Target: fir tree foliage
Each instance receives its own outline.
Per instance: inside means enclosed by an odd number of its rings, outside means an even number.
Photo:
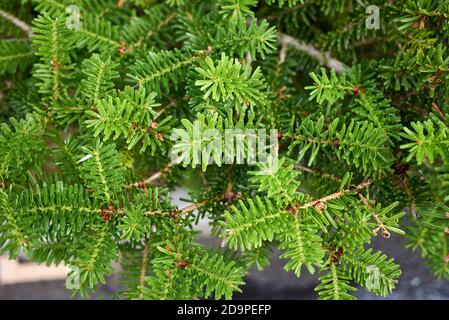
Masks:
[[[148,1],[138,0],[20,1],[0,0],[0,252],[15,260],[22,251],[31,261],[48,265],[63,263],[71,268],[68,277],[79,282],[72,292],[86,296],[98,288],[119,265],[122,287],[115,297],[134,299],[163,299],[232,298],[244,289],[245,275],[266,268],[277,251],[285,269],[300,278],[306,272],[314,274],[319,283],[315,290],[319,299],[355,299],[359,288],[384,297],[393,293],[401,273],[400,266],[372,245],[374,236],[386,242],[403,235],[407,238],[406,248],[419,252],[437,277],[449,279],[449,194],[448,146],[449,142],[449,58],[446,45],[449,1],[280,0]],[[197,228],[200,218],[208,219],[214,236],[220,238],[222,248],[210,248],[200,244]],[[260,130],[266,138],[265,148],[274,151],[256,162],[251,155],[257,152],[250,140]],[[173,204],[171,190],[178,185],[188,189],[191,204],[179,208]],[[366,7],[373,4],[381,9],[380,29],[366,28]],[[231,131],[237,133],[230,145],[219,139]],[[191,176],[195,183],[186,185],[185,178]],[[270,130],[278,130],[270,144]],[[235,152],[239,141],[242,153]],[[77,11],[66,9],[75,4]]]

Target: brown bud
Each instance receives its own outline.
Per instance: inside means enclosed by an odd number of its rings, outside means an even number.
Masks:
[[[185,268],[188,264],[187,262],[180,260],[182,261],[176,261],[176,266],[183,268]]]
[[[327,208],[326,204],[321,202],[319,202],[314,206],[317,211],[321,213],[321,212]]]
[[[138,183],[138,188],[143,189],[147,188],[146,187],[146,186],[145,182],[141,181],[139,182]]]
[[[163,140],[164,142],[164,138],[163,135],[159,132],[156,133],[156,138],[162,142]]]
[[[338,250],[333,252],[332,255],[332,260],[333,262],[337,262],[343,253],[343,248],[339,247],[341,248],[338,248]]]
[[[178,218],[178,212],[177,210],[173,210],[170,212],[170,216],[175,219]]]
[[[340,145],[340,143],[338,139],[334,139],[332,142],[333,145],[337,147],[341,146]]]
[[[158,128],[158,124],[157,123],[153,121],[150,125],[150,128],[154,129]]]
[[[286,210],[289,214],[295,215],[296,213],[296,209],[294,207],[290,206],[288,206]]]
[[[120,43],[120,47],[117,48],[117,51],[121,54],[119,55],[123,55],[125,54],[127,50],[125,42],[121,41]]]
[[[104,221],[109,221],[111,218],[111,212],[107,209],[104,208],[100,210],[100,218]]]
[[[342,256],[341,255],[343,254],[343,248],[341,247],[337,250],[336,255],[338,258]]]
[[[419,23],[419,29],[422,30],[424,29],[425,25],[426,16],[422,16]]]
[[[225,198],[226,202],[230,202],[233,201],[236,196],[236,193],[235,193],[231,191],[226,191],[224,194],[224,200]]]
[[[56,61],[58,60],[52,59],[51,62],[51,66],[56,69],[60,67],[60,64]]]
[[[354,94],[355,95],[359,95],[360,93],[364,93],[363,94],[367,91],[366,90],[365,88],[360,88],[359,86],[355,86],[355,88],[354,86],[352,90]]]
[[[409,169],[409,165],[408,164],[398,163],[394,165],[395,174],[399,175],[402,174],[403,174]]]

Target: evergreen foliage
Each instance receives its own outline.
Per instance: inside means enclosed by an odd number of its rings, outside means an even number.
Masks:
[[[374,236],[388,242],[406,236],[406,248],[420,252],[437,278],[449,279],[449,108],[448,1],[282,0],[145,1],[139,0],[60,0],[0,0],[0,253],[15,259],[21,251],[31,260],[48,265],[63,263],[71,268],[68,278],[79,283],[73,293],[87,296],[115,272],[120,272],[122,287],[116,298],[161,299],[231,298],[244,289],[245,275],[268,266],[276,249],[285,263],[284,269],[300,278],[305,271],[317,275],[317,299],[354,299],[359,286],[382,297],[391,294],[400,279],[400,265],[370,245]],[[213,235],[222,241],[222,249],[210,248],[200,243],[196,226],[202,218],[208,219]],[[169,193],[178,185],[189,189],[191,204],[178,209]],[[373,4],[380,8],[380,29],[366,28],[366,7]],[[264,159],[253,159],[256,150],[250,139],[262,131],[265,149],[275,150]],[[219,141],[220,151],[209,147],[230,131],[237,133],[229,146]],[[74,4],[78,11],[66,10]],[[240,141],[241,153],[234,149]],[[185,183],[188,176],[194,183]]]

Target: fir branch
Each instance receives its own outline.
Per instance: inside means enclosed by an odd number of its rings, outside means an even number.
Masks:
[[[357,194],[362,203],[367,207],[370,212],[372,212],[374,218],[378,225],[378,228],[376,228],[376,230],[379,229],[382,230],[382,236],[385,238],[390,238],[391,235],[389,231],[388,231],[383,223],[379,217],[374,211],[366,198],[359,192]],[[374,232],[377,233],[376,231]]]
[[[171,80],[175,86],[178,81],[177,79],[185,74],[186,68],[197,58],[196,55],[185,55],[181,52],[177,50],[173,51],[162,51],[158,53],[150,52],[146,57],[146,61],[144,62],[140,61],[130,68],[131,73],[128,74],[132,82],[139,87],[144,87],[155,91],[159,93],[161,92],[161,87],[167,91]]]
[[[226,193],[224,193],[218,195],[193,204],[185,207],[180,210],[180,214],[184,215],[185,214],[199,209],[211,203],[211,202],[222,201],[226,199]]]
[[[322,177],[329,178],[329,179],[337,182],[341,182],[341,178],[338,177],[332,174],[322,172],[318,169],[308,167],[301,164],[296,164],[295,167],[296,168],[305,172],[306,172]]]
[[[344,72],[347,67],[340,61],[330,56],[330,53],[323,53],[311,45],[301,42],[294,38],[286,34],[278,32],[278,38],[281,43],[290,45],[299,51],[303,51],[318,60],[321,65],[325,65],[329,68],[333,69],[338,73]]]
[[[148,185],[152,184],[155,181],[161,178],[170,168],[176,164],[177,164],[179,159],[175,159],[171,161],[165,166],[160,170],[156,172],[152,175],[144,180],[132,183],[127,186],[128,187],[143,188]]]
[[[319,278],[320,283],[315,289],[318,293],[320,299],[329,300],[353,300],[356,298],[347,292],[351,291],[355,291],[356,289],[348,284],[350,279],[347,275],[346,276],[343,272],[333,261],[329,265],[327,273]]]
[[[79,290],[80,294],[87,296],[89,289],[94,289],[99,281],[100,282],[105,283],[105,275],[108,275],[113,272],[112,262],[117,258],[117,249],[116,244],[113,240],[109,230],[110,226],[108,222],[105,222],[100,225],[92,226],[91,229],[86,232],[83,243],[80,243],[77,249],[77,258],[73,262],[79,269],[80,288],[74,290]]]
[[[345,195],[345,194],[354,192],[357,193],[361,190],[367,188],[372,184],[372,180],[366,180],[356,185],[351,188],[339,191],[318,199],[308,202],[304,204],[297,204],[293,207],[296,211],[313,207],[317,207],[318,205],[323,204],[334,199],[337,199]]]
[[[398,264],[393,263],[393,259],[389,259],[379,251],[373,253],[372,248],[364,251],[363,247],[355,252],[342,255],[341,260],[344,270],[348,271],[356,282],[367,287],[368,290],[380,295],[385,296],[391,293],[394,289],[397,282],[397,279],[401,274]]]
[[[13,208],[10,203],[8,194],[4,191],[0,189],[0,205],[1,213],[0,217],[1,221],[0,230],[1,239],[0,244],[0,253],[8,252],[12,258],[16,258],[19,253],[21,249],[29,244],[29,240],[25,230],[27,226],[23,223],[20,223],[19,218],[15,213]]]
[[[448,135],[449,59],[445,40],[448,27],[447,1],[394,4],[386,1],[376,3],[382,10],[382,29],[374,32],[365,26],[366,14],[351,1],[266,0],[264,5],[254,0],[219,0],[211,4],[200,1],[169,0],[159,3],[153,1],[79,0],[81,27],[71,31],[64,11],[71,1],[40,0],[24,1],[23,7],[6,0],[0,14],[0,28],[4,35],[0,43],[0,250],[14,258],[22,250],[36,263],[73,265],[80,269],[69,274],[69,279],[80,276],[79,294],[85,296],[115,270],[113,264],[120,255],[122,289],[117,294],[117,298],[146,299],[230,299],[244,284],[243,278],[254,264],[261,270],[276,258],[287,259],[284,268],[299,277],[304,271],[319,272],[318,296],[322,299],[353,299],[351,281],[375,294],[388,295],[395,289],[400,273],[399,266],[383,254],[365,248],[379,231],[388,238],[393,232],[408,237],[407,248],[417,249],[437,277],[449,278]],[[197,223],[204,218],[209,219],[213,234],[222,239],[222,249],[212,252],[199,243]],[[189,183],[190,203],[180,208],[173,205],[169,191],[197,174],[196,166],[201,166],[199,184]],[[211,148],[217,137],[227,137],[232,129],[232,148]],[[417,216],[403,227],[404,206]],[[160,178],[166,177],[170,188],[156,188]],[[281,250],[280,257],[270,257],[271,248]],[[181,134],[175,142],[168,138],[170,133]],[[173,166],[183,163],[182,177]],[[281,133],[268,137],[266,131],[274,129]],[[24,32],[28,38],[14,38]],[[33,29],[23,22],[32,21]]]
[[[0,73],[14,73],[17,69],[24,70],[29,64],[33,62],[32,56],[33,58],[34,53],[27,41],[16,40],[0,40]]]
[[[109,204],[121,190],[124,182],[123,169],[121,165],[121,155],[118,153],[114,144],[103,145],[98,142],[92,146],[82,146],[81,148],[85,155],[77,162],[81,164],[82,177],[86,180],[88,186],[98,198],[102,198],[106,204]]]
[[[194,211],[202,208],[215,202],[226,201],[228,202],[239,199],[243,199],[241,195],[237,193],[230,197],[229,193],[226,192],[219,194],[203,200],[184,207],[178,210],[168,211],[148,211],[144,213],[144,215],[151,216],[169,216],[176,217],[190,213]]]

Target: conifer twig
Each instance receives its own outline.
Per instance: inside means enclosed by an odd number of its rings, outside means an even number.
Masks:
[[[372,180],[367,180],[351,188],[339,191],[321,198],[308,202],[304,204],[300,204],[296,205],[295,210],[301,209],[305,209],[319,205],[334,199],[336,199],[342,196],[347,193],[352,192],[357,192],[368,187],[372,184]]]
[[[237,199],[243,199],[244,197],[239,193],[232,193],[232,197],[230,197],[228,192],[225,192],[204,200],[186,206],[181,209],[176,211],[176,215],[183,215],[201,208],[213,202],[224,201],[230,202]],[[143,214],[146,215],[169,215],[173,213],[168,211],[148,211]]]
[[[145,278],[147,267],[147,258],[148,260],[149,250],[148,239],[145,239],[145,245],[142,258],[140,272],[139,283],[141,287],[143,287],[145,283]],[[143,300],[143,291],[141,291],[139,295],[139,299],[142,300]]]
[[[194,203],[191,204],[179,210],[171,212],[169,211],[158,211],[160,210],[152,211],[148,211],[144,213],[144,215],[151,216],[155,216],[155,215],[159,216],[170,215],[175,214],[176,216],[179,215],[183,215],[198,209],[212,202],[224,200],[225,198],[225,193],[223,193],[213,197]]]
[[[408,179],[406,175],[403,175],[402,179],[400,179],[400,183],[404,189],[405,192],[409,203],[411,214],[412,212],[412,216],[415,220],[417,217],[417,213],[416,204],[412,193],[409,186]]]
[[[370,211],[373,213],[373,216],[378,226],[375,230],[381,229],[383,237],[388,238],[391,236],[390,232],[386,229],[385,225],[384,225],[379,217],[374,211],[368,201],[362,194],[358,192],[358,196],[361,201],[368,209]],[[376,230],[375,233],[377,233]]]
[[[341,179],[338,177],[334,175],[327,173],[321,172],[320,170],[304,166],[300,164],[298,164],[294,166],[296,168],[305,172],[306,172],[323,177],[329,178],[329,179],[337,182],[341,182]]]
[[[209,186],[204,174],[204,173],[201,169],[199,173],[200,177],[200,178],[204,187],[206,191],[209,191]]]
[[[140,181],[132,183],[126,187],[131,187],[142,188],[149,184],[158,179],[170,168],[174,165],[176,164],[178,159],[174,159],[164,167],[160,170],[152,175],[148,178],[142,181]]]
[[[312,45],[301,42],[294,38],[289,35],[279,32],[278,33],[278,38],[281,44],[286,44],[290,45],[296,49],[305,52],[311,56],[318,60],[321,65],[325,65],[326,67],[335,69],[336,73],[341,73],[348,67],[340,61],[332,57],[328,51],[324,53],[320,51],[313,46]]]
[[[0,10],[0,16],[9,21],[18,27],[29,35],[31,35],[34,33],[33,32],[30,26],[16,17],[12,15],[1,9]]]
[[[211,198],[195,203],[192,204],[185,207],[180,210],[180,214],[184,215],[185,214],[201,208],[202,207],[212,202],[220,201],[225,199],[225,197],[226,193],[221,193],[223,194],[220,194]]]

